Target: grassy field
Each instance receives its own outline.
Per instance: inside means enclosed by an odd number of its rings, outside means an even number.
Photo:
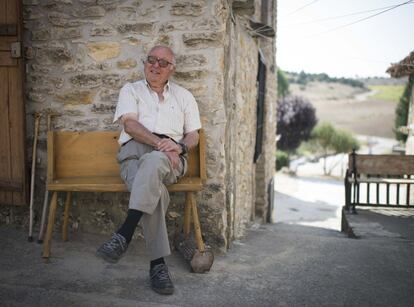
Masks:
[[[369,88],[377,93],[370,97],[371,99],[375,99],[385,101],[389,101],[398,102],[403,92],[405,86],[401,85],[370,85]]]
[[[403,86],[399,86],[399,91],[396,91],[397,86],[392,85],[381,87],[374,87],[378,94],[386,97],[381,93],[394,92],[393,100],[383,100],[370,95],[368,91],[363,90],[342,84],[334,83],[311,82],[304,89],[296,84],[291,84],[290,87],[291,94],[305,97],[312,103],[316,110],[316,115],[320,122],[325,121],[331,122],[335,127],[347,130],[355,134],[394,138],[394,134],[393,130],[394,122],[395,110],[399,97],[403,90]]]

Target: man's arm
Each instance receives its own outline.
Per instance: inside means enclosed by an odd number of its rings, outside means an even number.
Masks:
[[[189,150],[197,146],[199,141],[199,134],[197,130],[193,131],[192,131],[184,135],[184,138],[179,142],[185,144]]]
[[[180,161],[179,156],[181,152],[181,147],[172,141],[168,139],[162,139],[155,135],[151,133],[148,129],[138,122],[135,113],[124,114],[121,118],[121,123],[123,124],[125,132],[132,136],[136,140],[154,147],[155,149],[163,152],[168,158],[172,164],[173,168],[178,169]]]
[[[176,152],[177,154],[181,154],[182,150],[181,146],[169,139],[162,139],[158,144],[158,145],[157,149],[161,151],[168,152]],[[186,145],[188,149],[189,150],[197,146],[199,139],[199,135],[197,130],[188,133],[184,135],[183,139],[179,142]]]
[[[161,139],[152,133],[145,127],[137,121],[137,115],[134,113],[126,113],[121,118],[121,123],[123,124],[125,132],[132,136],[136,140],[142,143],[147,144],[156,148],[158,145]]]

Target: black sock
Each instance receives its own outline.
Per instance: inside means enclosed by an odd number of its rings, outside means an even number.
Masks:
[[[139,221],[143,214],[141,211],[133,209],[129,209],[128,212],[125,222],[123,224],[117,232],[118,233],[122,235],[126,240],[127,244],[129,244],[131,240],[137,225]]]
[[[156,265],[161,264],[165,264],[164,258],[162,257],[151,261],[150,263],[150,267],[151,269]]]

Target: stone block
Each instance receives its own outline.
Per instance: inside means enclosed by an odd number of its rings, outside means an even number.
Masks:
[[[30,46],[28,46],[24,48],[24,56],[26,60],[33,60],[36,56],[36,52],[34,48]]]
[[[32,41],[46,41],[51,39],[51,33],[49,29],[44,28],[42,29],[37,29],[32,31]]]
[[[139,16],[137,12],[137,7],[129,6],[123,6],[125,7],[121,7],[117,8],[116,17],[118,20],[122,20],[123,22],[128,21],[137,21],[137,20]]]
[[[193,70],[189,71],[176,71],[174,75],[174,78],[181,81],[189,81],[201,79],[207,75],[207,72],[203,70]]]
[[[120,55],[121,49],[120,44],[116,42],[91,42],[86,45],[88,50],[88,55],[94,59],[94,60],[99,62],[118,57]]]
[[[122,87],[120,75],[116,74],[108,74],[103,76],[102,77],[102,83],[107,87],[113,89],[119,89]]]
[[[183,41],[186,46],[191,47],[200,47],[217,46],[222,45],[223,36],[223,32],[202,32],[200,33],[187,33],[183,34]]]
[[[88,119],[76,120],[73,123],[73,127],[76,127],[76,129],[81,131],[84,130],[96,130],[99,126],[99,119],[97,118],[86,118]]]
[[[77,117],[81,116],[85,116],[85,113],[80,110],[74,109],[66,109],[68,107],[74,107],[71,105],[65,105],[65,110],[62,113],[63,116],[61,117],[73,117],[77,116]],[[60,113],[60,110],[59,111]]]
[[[117,62],[117,67],[120,69],[129,69],[133,68],[137,66],[137,61],[131,58],[124,60],[122,60]]]
[[[181,85],[183,86],[193,94],[194,97],[195,95],[196,100],[199,100],[200,97],[203,96],[207,95],[208,91],[208,87],[206,84],[198,82],[192,82],[193,81],[183,84],[181,81]]]
[[[105,88],[100,91],[99,96],[101,101],[113,102],[117,102],[119,94],[119,90],[115,90]]]
[[[56,96],[57,100],[62,103],[66,105],[70,104],[71,105],[78,105],[91,104],[95,95],[95,92],[90,91],[86,90],[75,90],[73,91],[67,91],[61,94]]]
[[[202,15],[204,10],[206,7],[206,1],[201,0],[189,1],[185,1],[179,0],[173,2],[171,8],[170,12],[172,15],[183,16],[192,16],[196,17]]]
[[[120,2],[120,0],[96,0],[96,3],[99,5],[118,5]]]
[[[99,6],[91,6],[80,11],[79,14],[80,16],[84,18],[89,17],[101,17],[105,16],[106,11],[105,10],[103,7]]]
[[[95,26],[91,29],[90,34],[92,36],[112,36],[116,34],[116,31],[113,27],[104,25],[106,26]]]
[[[115,104],[111,105],[103,104],[94,104],[91,111],[94,113],[103,114],[114,114],[115,112],[116,106]]]
[[[70,81],[73,85],[81,87],[86,87],[91,88],[100,86],[102,83],[102,78],[100,75],[94,74],[79,74],[70,78]]]
[[[36,103],[44,103],[46,100],[46,98],[44,94],[36,92],[29,90],[26,95],[29,101]]]
[[[124,24],[119,24],[117,28],[118,32],[122,34],[131,33],[146,35],[148,35],[152,33],[153,29],[153,23],[126,23]]]
[[[158,14],[163,7],[165,7],[165,5],[163,2],[162,4],[158,4],[146,9],[142,10],[140,13],[140,15],[147,18],[151,17],[153,18],[160,15],[158,15]]]
[[[49,0],[49,4],[73,4],[72,0]]]
[[[56,39],[65,39],[80,38],[81,36],[81,29],[79,28],[70,28],[66,29],[56,28],[53,32],[53,37]]]
[[[225,24],[220,24],[216,19],[212,18],[207,18],[199,20],[198,20],[192,23],[192,29],[197,31],[201,30],[214,31],[218,31],[222,29],[224,29]]]
[[[88,5],[94,5],[96,4],[96,0],[77,0],[83,4]]]
[[[42,65],[37,64],[33,63],[30,67],[31,67],[32,71],[43,74],[47,74],[49,73],[51,69]]]
[[[176,30],[181,30],[179,31],[186,30],[190,30],[192,27],[191,23],[190,23],[186,20],[182,21],[170,21],[165,23],[160,26],[160,32],[165,33],[169,33]]]
[[[186,67],[191,66],[189,67],[200,66],[204,66],[207,62],[207,60],[205,56],[201,54],[184,54],[186,55],[181,55],[177,56],[176,60],[177,64],[177,67]]]
[[[76,27],[80,26],[85,23],[86,23],[86,21],[73,19],[72,17],[66,14],[55,12],[51,12],[48,16],[50,23],[55,26],[68,28],[66,27]]]
[[[159,35],[155,41],[154,43],[153,41],[153,45],[163,45],[172,47],[171,46],[171,41],[169,36],[167,35],[161,35],[163,34]]]
[[[142,73],[137,71],[134,71],[125,77],[124,78],[124,82],[135,82],[135,81],[143,79],[144,77]]]
[[[138,39],[138,38],[131,36],[129,36],[122,40],[122,41],[134,46],[137,46],[142,44],[141,40]]]
[[[68,48],[62,47],[53,47],[48,49],[44,50],[45,53],[52,62],[59,64],[67,63],[71,61],[72,57],[71,53]]]

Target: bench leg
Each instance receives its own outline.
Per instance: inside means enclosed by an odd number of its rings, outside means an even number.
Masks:
[[[65,204],[64,213],[64,218],[62,228],[62,239],[63,241],[67,241],[68,239],[68,230],[69,218],[69,214],[71,203],[72,194],[71,192],[67,192]]]
[[[193,214],[193,219],[195,236],[197,247],[199,251],[199,252],[203,253],[205,250],[204,242],[203,242],[200,224],[199,220],[197,207],[194,192],[188,192],[187,195],[188,200],[191,206],[191,210]]]
[[[47,229],[43,247],[43,257],[46,261],[50,256],[51,246],[52,234],[56,215],[57,203],[57,192],[55,191],[52,196],[49,212]]]
[[[184,213],[184,219],[183,230],[185,238],[188,238],[190,233],[191,214],[192,209],[191,204],[191,197],[188,195],[191,193],[186,193],[186,197]]]

